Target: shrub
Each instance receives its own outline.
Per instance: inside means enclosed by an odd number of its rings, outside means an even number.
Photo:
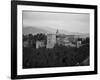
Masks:
[[[23,48],[23,68],[37,68],[41,67],[39,68],[46,67],[54,67],[69,66],[75,66],[78,62],[81,63],[85,58],[89,56],[89,45],[84,45],[86,46],[83,46],[79,48],[71,47],[59,46],[52,49],[41,48],[37,49],[33,48]]]

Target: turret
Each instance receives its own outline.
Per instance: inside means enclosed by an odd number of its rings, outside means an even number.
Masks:
[[[58,37],[59,33],[58,28],[56,32],[56,37]]]

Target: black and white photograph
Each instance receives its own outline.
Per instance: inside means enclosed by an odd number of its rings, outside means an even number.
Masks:
[[[12,16],[13,14],[12,21],[12,43],[11,64],[12,79],[31,78],[50,77],[65,76],[80,75],[97,74],[97,6],[89,5],[68,4],[54,3],[39,2],[17,1],[12,1]]]
[[[66,13],[54,12],[46,12],[26,11],[22,11],[22,15],[23,19],[22,24],[23,42],[23,68],[35,68],[54,67],[60,67],[67,66],[65,67],[72,66],[89,66],[90,62],[89,61],[90,55],[89,51],[90,41],[90,15],[85,13],[70,13],[64,12]]]

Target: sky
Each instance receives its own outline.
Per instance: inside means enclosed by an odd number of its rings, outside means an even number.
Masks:
[[[23,27],[31,27],[29,26],[34,27],[36,27],[44,29],[45,28],[60,29],[65,30],[71,32],[87,33],[89,33],[90,27],[90,16],[89,14],[77,13],[69,13],[65,12],[67,13],[52,12],[45,12],[41,11],[43,12],[37,11],[23,11],[22,15],[23,17]]]

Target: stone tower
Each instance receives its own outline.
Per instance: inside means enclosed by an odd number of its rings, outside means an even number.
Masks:
[[[46,48],[53,48],[55,46],[56,42],[56,35],[54,34],[47,34],[47,43]]]
[[[58,37],[59,33],[58,28],[56,32],[56,37]]]
[[[56,42],[58,45],[59,41],[59,32],[57,28],[56,35]]]

